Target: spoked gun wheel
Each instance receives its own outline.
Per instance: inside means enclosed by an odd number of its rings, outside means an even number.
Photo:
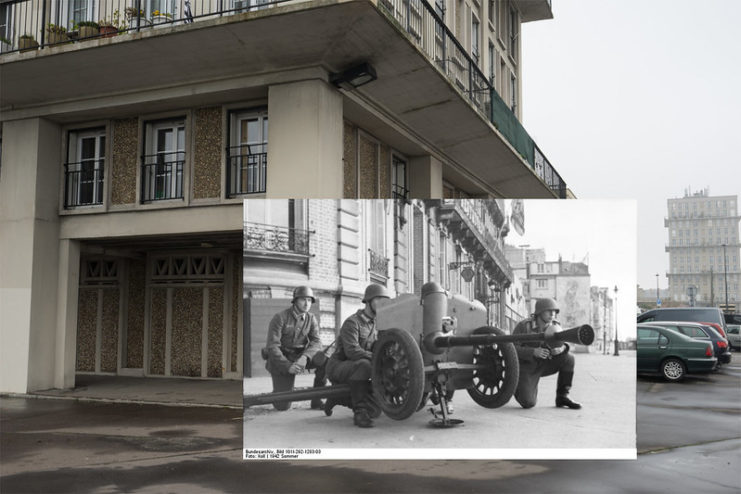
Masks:
[[[403,330],[394,328],[379,332],[379,339],[375,344],[372,362],[372,384],[374,396],[384,413],[389,417],[396,420],[406,419],[416,411],[421,401],[424,389],[424,368],[421,350],[411,334]]]
[[[488,408],[497,408],[502,406],[510,400],[516,389],[519,378],[519,364],[515,347],[512,343],[497,343],[490,345],[479,345],[473,347],[473,365],[483,365],[485,368],[474,370],[472,385],[467,390],[472,399],[481,406]],[[475,330],[473,334],[492,333],[499,335],[505,335],[505,331],[492,327],[483,327]]]

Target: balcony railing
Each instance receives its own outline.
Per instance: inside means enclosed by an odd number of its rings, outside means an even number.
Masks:
[[[233,197],[239,195],[262,193],[266,192],[267,147],[267,143],[255,145],[244,145],[227,148],[228,165],[227,182],[227,191],[228,197]]]
[[[200,19],[212,18],[269,8],[293,0],[89,0],[76,7],[71,0],[4,0],[0,5],[0,18],[6,21],[4,32],[0,32],[0,52],[26,51],[88,39],[116,36],[121,33],[178,24],[187,24]],[[98,26],[87,25],[94,23]]]
[[[104,159],[99,160],[91,160],[75,163],[67,163],[64,165],[65,175],[65,194],[64,205],[65,209],[81,206],[100,205],[103,201],[104,165]]]
[[[249,252],[261,252],[272,253],[276,252],[283,253],[292,253],[307,256],[309,255],[309,237],[311,232],[307,230],[249,222],[244,222],[244,250],[245,254]]]
[[[183,199],[183,172],[185,156],[183,151],[142,156],[141,203],[163,200],[176,199]]]
[[[409,33],[411,39],[460,91],[464,93],[476,109],[499,130],[521,156],[561,199],[566,197],[566,184],[542,153],[509,107],[501,98],[477,64],[447,27],[441,18],[425,0],[379,0],[378,8],[393,18],[399,27]],[[538,164],[540,169],[536,168],[536,154],[540,156]]]
[[[385,257],[371,249],[368,249],[369,257],[369,271],[371,275],[384,282],[388,279],[388,271],[389,259]]]

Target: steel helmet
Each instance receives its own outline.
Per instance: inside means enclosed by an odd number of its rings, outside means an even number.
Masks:
[[[368,285],[365,291],[364,296],[362,302],[365,303],[369,302],[373,299],[379,297],[390,298],[388,291],[386,287],[379,284],[373,283]]]
[[[297,298],[311,298],[313,304],[316,302],[313,291],[310,287],[306,286],[299,286],[294,289],[293,294],[293,299],[294,303]]]
[[[560,311],[557,304],[555,300],[550,298],[541,298],[536,301],[534,313],[536,316],[547,310],[555,310],[557,315]]]

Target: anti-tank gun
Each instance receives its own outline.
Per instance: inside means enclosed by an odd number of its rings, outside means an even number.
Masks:
[[[449,296],[439,283],[431,282],[422,286],[421,297],[405,293],[378,306],[376,325],[379,332],[373,351],[371,380],[374,398],[385,415],[396,420],[404,420],[430,402],[435,404],[433,425],[446,427],[463,422],[449,418],[447,402],[455,390],[466,390],[476,403],[486,408],[498,408],[507,403],[515,392],[519,377],[519,363],[513,342],[532,341],[543,341],[551,347],[559,346],[565,342],[589,345],[594,341],[594,331],[588,324],[562,331],[551,325],[544,333],[510,335],[497,328],[488,326],[486,308],[479,301],[471,301],[459,295]],[[349,389],[345,384],[321,388],[311,388],[285,392],[245,396],[245,407],[282,401],[296,401],[330,397],[349,397]]]

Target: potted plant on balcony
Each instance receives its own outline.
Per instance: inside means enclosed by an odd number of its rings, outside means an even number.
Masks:
[[[98,23],[91,21],[82,21],[77,24],[78,31],[80,39],[94,37],[99,35],[100,28]]]
[[[0,53],[4,53],[12,50],[12,43],[6,38],[2,36],[0,36]]]
[[[48,45],[54,45],[64,43],[68,41],[69,39],[67,31],[65,27],[56,25],[51,23],[46,26],[46,35],[47,33],[46,41]]]
[[[138,21],[140,27],[146,27],[150,25],[150,21],[145,17],[145,12],[142,10],[138,10],[133,7],[126,7],[124,11],[129,24],[129,29],[136,30]]]
[[[108,21],[104,20],[100,20],[98,24],[99,26],[99,35],[102,37],[112,37],[118,35],[118,28],[112,23]]]
[[[162,12],[158,10],[154,10],[152,13],[151,20],[153,25],[157,25],[171,23],[173,17],[171,13]]]
[[[19,36],[18,45],[20,51],[29,51],[38,49],[39,43],[35,39],[33,35],[28,34],[24,34]]]

